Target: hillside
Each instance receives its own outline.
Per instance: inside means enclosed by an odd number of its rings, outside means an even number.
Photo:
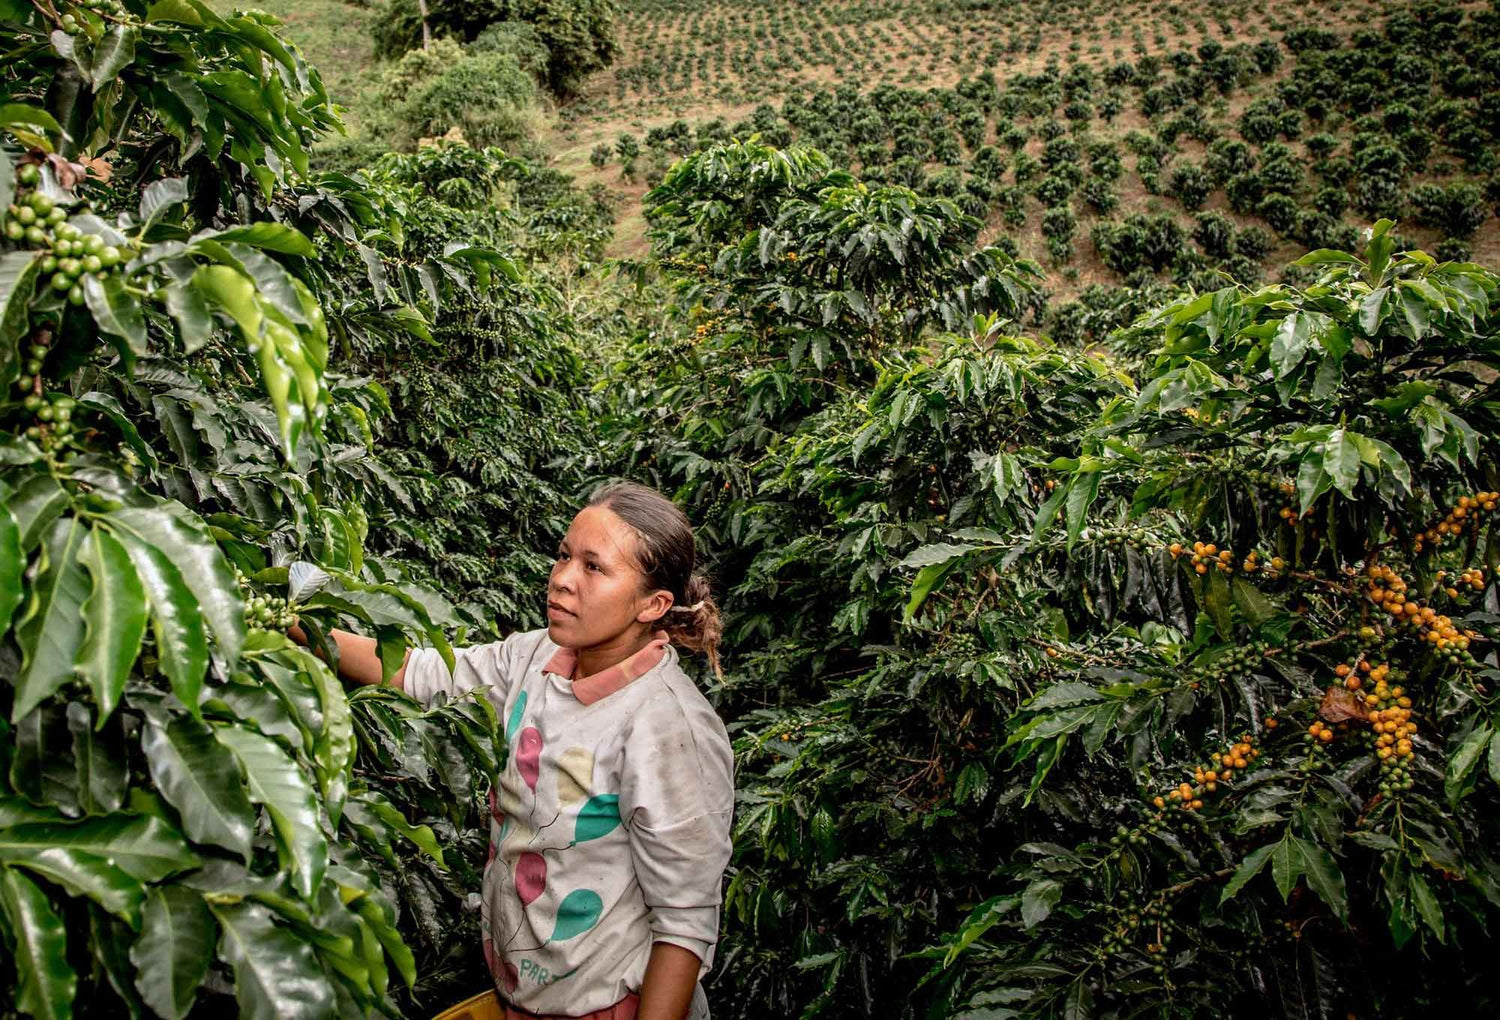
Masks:
[[[1402,238],[1448,257],[1494,261],[1500,254],[1493,150],[1483,144],[1489,114],[1452,68],[1473,64],[1488,44],[1458,24],[1481,4],[1403,7],[1353,0],[1331,0],[1284,10],[1269,4],[1096,3],[842,2],[822,4],[631,0],[619,10],[615,63],[586,79],[581,95],[551,108],[537,142],[540,152],[581,187],[602,186],[614,202],[616,226],[607,254],[636,257],[646,250],[640,198],[674,159],[716,139],[758,133],[770,141],[814,144],[863,176],[949,197],[981,221],[980,240],[1005,244],[1045,266],[1053,305],[1087,293],[1069,320],[1121,322],[1121,298],[1094,287],[1162,280],[1207,283],[1213,270],[1274,278],[1289,259],[1309,247],[1350,245],[1359,227],[1382,215],[1400,220]],[[362,132],[379,72],[366,36],[370,10],[321,0],[311,4],[276,4],[314,62],[330,69],[331,91],[349,105],[351,134]]]

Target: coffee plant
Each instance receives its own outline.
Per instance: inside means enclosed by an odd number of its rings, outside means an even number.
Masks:
[[[7,5],[1,19],[0,194],[5,242],[0,247],[0,382],[6,387],[0,508],[0,662],[0,932],[11,951],[0,978],[15,1009],[38,1018],[113,1012],[181,1017],[202,1005],[265,1018],[421,1011],[479,979],[476,919],[468,904],[484,854],[482,799],[504,751],[484,700],[421,709],[399,692],[376,688],[347,694],[335,678],[326,628],[334,624],[374,635],[391,670],[406,645],[493,630],[486,606],[458,607],[408,579],[392,519],[411,512],[421,476],[376,441],[393,399],[375,378],[336,372],[329,361],[430,332],[461,314],[508,328],[544,300],[493,242],[505,232],[476,225],[477,241],[427,241],[395,167],[374,176],[309,175],[308,147],[338,122],[318,75],[263,15],[222,16],[190,0],[182,3],[69,6],[66,23],[52,9]],[[281,633],[295,618],[324,658],[295,645]]]

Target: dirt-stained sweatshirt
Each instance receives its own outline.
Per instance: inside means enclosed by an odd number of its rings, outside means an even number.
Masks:
[[[534,1013],[576,1016],[611,1006],[640,989],[654,941],[680,945],[701,957],[700,977],[709,971],[718,934],[722,876],[729,859],[733,790],[732,754],[725,726],[683,669],[663,630],[639,653],[594,675],[574,679],[577,654],[550,641],[546,628],[511,635],[503,641],[456,650],[453,674],[434,650],[413,650],[406,667],[404,689],[425,705],[441,692],[451,698],[481,685],[504,723],[509,752],[498,791],[491,795],[490,859],[484,873],[481,912],[485,954],[499,991],[514,1005]]]

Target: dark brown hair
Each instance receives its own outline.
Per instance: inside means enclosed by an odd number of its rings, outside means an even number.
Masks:
[[[644,575],[646,590],[666,589],[673,595],[674,605],[656,624],[667,632],[673,643],[705,654],[716,677],[722,678],[717,649],[722,635],[721,615],[706,578],[695,570],[695,544],[692,526],[685,513],[674,502],[656,490],[630,481],[608,483],[595,491],[586,505],[610,509],[632,529],[637,540],[638,565]]]

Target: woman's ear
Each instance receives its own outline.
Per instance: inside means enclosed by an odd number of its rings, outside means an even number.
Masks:
[[[644,597],[644,605],[637,615],[637,621],[646,624],[652,624],[661,622],[673,604],[674,599],[670,592],[664,589],[659,589]]]

